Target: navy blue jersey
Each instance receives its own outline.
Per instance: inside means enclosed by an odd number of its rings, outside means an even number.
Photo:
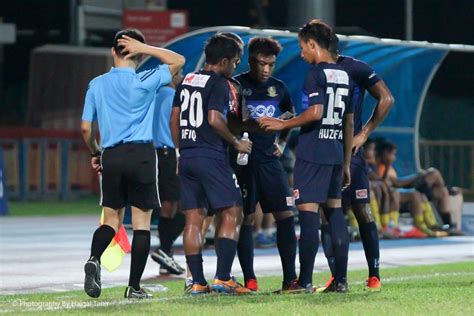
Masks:
[[[265,83],[261,83],[251,78],[247,71],[235,77],[236,80],[240,82],[245,101],[240,110],[244,119],[257,119],[261,117],[278,117],[283,113],[289,111],[293,112],[293,104],[290,95],[286,86],[283,82],[271,76]],[[262,162],[279,158],[273,155],[274,150],[273,145],[279,133],[265,133],[249,133],[249,137],[253,143],[252,152],[250,156],[250,160]]]
[[[343,119],[346,113],[353,113],[353,105],[351,101],[353,89],[353,84],[350,77],[343,67],[337,64],[331,64],[323,62],[311,67],[307,74],[304,84],[301,110],[304,111],[310,106],[320,104],[324,107],[322,119],[311,123],[301,127],[296,153],[297,158],[313,163],[322,164],[334,165],[343,163]]]
[[[177,88],[173,103],[173,107],[181,107],[180,122],[180,152],[182,157],[206,157],[220,159],[226,159],[226,143],[213,129],[209,124],[208,119],[208,110],[216,110],[226,115],[230,105],[228,80],[222,76],[212,71],[199,70],[200,71],[186,75],[183,81]]]
[[[342,66],[354,82],[354,90],[352,98],[352,101],[354,109],[354,135],[358,134],[362,129],[363,126],[362,121],[363,101],[366,91],[380,81],[381,79],[367,63],[347,56],[340,56],[337,61],[338,64]],[[353,158],[353,163],[364,164],[364,159],[363,148],[361,148]]]

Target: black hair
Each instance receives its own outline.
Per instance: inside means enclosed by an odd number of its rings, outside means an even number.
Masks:
[[[273,55],[278,56],[282,48],[278,41],[272,38],[268,37],[255,37],[250,40],[248,45],[249,57],[256,57],[259,53],[265,56],[269,56]]]
[[[231,32],[221,32],[217,34],[220,35],[230,38],[234,40],[238,43],[238,45],[243,47],[244,45],[244,43],[241,37],[235,33]]]
[[[206,63],[212,65],[218,64],[221,60],[226,58],[230,60],[231,59],[241,55],[242,51],[241,47],[237,44],[236,40],[224,35],[217,34],[208,39],[205,45],[205,49]]]
[[[336,55],[340,54],[339,53],[338,44],[339,46],[339,39],[337,35],[333,31],[330,41],[329,50],[331,54]]]
[[[378,156],[382,156],[384,153],[393,151],[393,150],[397,149],[397,147],[393,142],[386,140],[384,140],[376,144],[376,152]]]
[[[363,145],[364,148],[367,148],[369,145],[374,144],[375,144],[375,140],[371,138],[368,138],[364,144]]]
[[[145,43],[145,38],[142,32],[141,32],[137,29],[129,28],[131,29],[125,29],[120,31],[116,33],[113,44],[113,47],[116,54],[122,57],[123,57],[127,54],[123,54],[122,51],[124,47],[118,44],[118,39],[122,38],[123,35],[125,35],[132,38],[137,40],[143,43]]]
[[[307,43],[312,38],[321,48],[325,49],[329,49],[331,43],[331,39],[334,32],[330,26],[324,22],[316,19],[309,22],[303,25],[298,31],[298,37]]]

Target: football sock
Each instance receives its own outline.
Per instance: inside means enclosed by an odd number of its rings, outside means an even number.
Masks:
[[[335,258],[336,274],[334,275],[336,282],[347,282],[347,267],[348,263],[349,241],[349,236],[347,228],[347,222],[342,211],[341,207],[337,208],[324,208],[327,220],[329,221],[331,235]]]
[[[380,259],[379,242],[377,228],[374,222],[367,223],[363,223],[359,226],[361,238],[366,258],[368,265],[369,273],[369,277],[375,276],[380,280],[379,271],[379,257]]]
[[[159,216],[158,230],[160,243],[160,249],[167,254],[170,254],[171,252],[172,245],[173,241],[171,236],[171,232],[173,223],[173,219]]]
[[[452,222],[450,213],[443,213],[445,214],[441,214],[441,217],[444,223],[444,224],[448,224],[448,225],[452,226]]]
[[[427,201],[422,203],[423,209],[423,215],[425,223],[430,227],[437,226],[437,221],[434,215],[432,207],[430,202]]]
[[[94,233],[91,246],[91,255],[98,259],[100,263],[100,258],[114,237],[115,235],[115,230],[111,226],[107,225],[102,225],[98,227]]]
[[[140,282],[143,272],[145,268],[148,256],[150,249],[150,240],[151,238],[149,230],[133,230],[133,238],[131,250],[131,261],[129,282],[129,286],[133,287],[136,291],[140,289]]]
[[[228,281],[230,278],[230,274],[234,258],[236,254],[237,242],[231,239],[219,237],[217,240],[216,249],[217,259],[217,263],[216,278],[223,281]]]
[[[325,224],[327,225],[322,224],[321,227],[321,242],[324,250],[325,256],[326,256],[331,273],[332,276],[335,276],[336,270],[335,261],[335,257],[332,242],[332,238],[329,225]]]
[[[393,221],[394,228],[399,226],[399,216],[400,214],[398,210],[393,210],[389,212],[389,217],[391,221]]]
[[[241,227],[239,239],[237,246],[237,251],[239,260],[243,273],[245,280],[252,279],[256,279],[253,266],[254,258],[253,236],[252,235],[253,225],[242,225]]]
[[[188,267],[191,272],[192,278],[194,283],[197,283],[201,285],[207,285],[207,282],[204,276],[203,269],[203,264],[202,254],[198,254],[194,255],[190,255],[186,256],[186,260]]]
[[[295,261],[296,257],[297,241],[295,231],[294,222],[294,218],[292,215],[291,217],[280,220],[276,222],[277,229],[276,233],[277,237],[277,245],[281,260],[283,273],[283,280],[284,284],[289,284],[291,281],[297,279],[296,274]]]
[[[347,213],[348,221],[348,223],[352,228],[357,229],[358,229],[359,226],[356,218],[352,210],[350,208]]]
[[[299,278],[299,283],[302,287],[306,287],[308,284],[312,284],[312,276],[314,267],[314,263],[319,245],[320,214],[316,212],[304,211],[299,211],[299,221],[301,230],[300,234],[299,247],[300,273]]]
[[[381,223],[383,228],[384,228],[388,227],[390,220],[390,214],[386,213],[388,214],[381,214],[380,219],[381,217]]]

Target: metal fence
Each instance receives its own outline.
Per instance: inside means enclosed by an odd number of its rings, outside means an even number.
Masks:
[[[466,194],[474,196],[474,141],[435,140],[420,140],[420,161],[422,168],[436,167],[441,172],[444,177],[447,184],[453,186],[458,186],[464,189]]]

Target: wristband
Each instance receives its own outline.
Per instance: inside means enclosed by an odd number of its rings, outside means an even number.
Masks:
[[[176,159],[177,158],[181,157],[180,156],[179,148],[175,148]]]

